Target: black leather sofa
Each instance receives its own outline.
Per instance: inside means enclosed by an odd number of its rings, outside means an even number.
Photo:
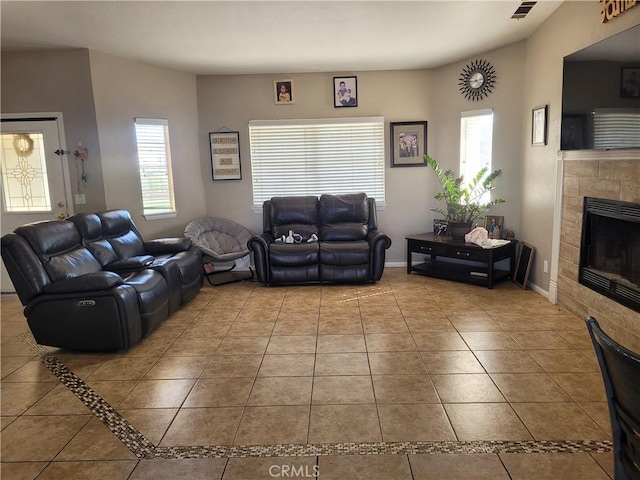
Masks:
[[[265,285],[305,283],[361,283],[378,281],[384,272],[385,250],[391,246],[390,237],[377,230],[376,201],[363,193],[359,194],[308,196],[275,197],[263,203],[263,233],[252,237],[247,246],[253,252],[257,279]],[[293,232],[294,243],[283,242],[281,238],[289,236]]]
[[[194,297],[202,287],[203,273],[201,252],[186,238],[170,238],[144,242],[127,210],[113,210],[96,214],[79,214],[64,220],[38,222],[21,226],[11,233],[2,237],[1,252],[8,274],[25,309],[24,314],[36,341],[40,344],[76,350],[120,350],[132,347],[182,305]]]

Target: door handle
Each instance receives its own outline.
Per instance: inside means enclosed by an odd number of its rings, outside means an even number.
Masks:
[[[60,213],[57,217],[58,219],[63,220],[67,218],[67,214],[65,213]]]

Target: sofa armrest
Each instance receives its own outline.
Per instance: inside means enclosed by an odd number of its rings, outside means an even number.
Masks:
[[[370,246],[370,263],[372,279],[376,281],[380,280],[384,271],[385,255],[385,250],[391,246],[391,239],[384,233],[377,230],[374,230],[369,232],[366,238]]]
[[[107,290],[113,287],[121,285],[123,282],[122,278],[117,274],[112,272],[96,272],[75,277],[48,284],[43,291],[48,294],[72,293],[87,292],[92,291]]]
[[[191,240],[185,237],[177,237],[173,238],[161,238],[143,242],[145,252],[151,255],[155,255],[177,253],[189,250],[192,244]]]
[[[257,235],[253,235],[246,245],[254,254],[254,264],[257,277],[260,282],[265,284],[269,282],[269,255],[268,257],[269,246],[274,240],[273,236],[268,233],[264,233]]]

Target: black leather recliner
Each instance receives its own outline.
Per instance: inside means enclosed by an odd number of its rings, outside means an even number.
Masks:
[[[123,250],[118,251],[109,240],[99,237],[95,215],[83,214],[72,221],[66,220],[38,222],[19,227],[14,232],[2,237],[2,257],[20,300],[25,307],[24,313],[36,341],[40,344],[78,350],[117,350],[130,348],[168,317],[172,299],[179,298],[183,304],[194,296],[202,285],[203,272],[200,253],[186,239],[162,239],[142,244],[149,247],[147,252],[129,256],[125,254],[127,242],[122,241]],[[116,211],[119,223],[130,217],[126,211]],[[159,251],[161,243],[165,243],[165,253],[156,257],[147,254]],[[124,233],[132,245],[137,243],[130,234]],[[131,229],[140,238],[131,221]]]
[[[385,251],[391,244],[390,237],[377,230],[377,223],[375,199],[369,198],[364,193],[341,195],[329,195],[298,197],[275,197],[263,203],[263,233],[252,237],[247,246],[254,254],[254,261],[258,280],[266,285],[279,284],[328,282],[337,283],[353,283],[376,282],[381,278],[384,269]],[[282,237],[288,237],[291,231],[295,243],[281,242]]]

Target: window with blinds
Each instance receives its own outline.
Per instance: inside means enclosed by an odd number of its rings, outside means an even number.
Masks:
[[[143,213],[146,215],[163,214],[175,212],[175,208],[168,127],[168,120],[162,119],[135,118],[135,125],[137,144],[139,169],[143,203]]]
[[[254,207],[261,207],[264,201],[274,196],[314,195],[318,196],[324,193],[336,194],[364,192],[375,199],[380,206],[385,202],[384,167],[384,117],[368,117],[364,118],[353,118],[297,120],[249,121]]]
[[[490,109],[483,109],[474,111],[462,112],[461,117],[460,154],[460,173],[463,177],[463,184],[467,184],[478,172],[482,168],[486,166],[491,172],[492,166],[492,147],[493,125],[493,111]],[[490,202],[490,193],[487,191],[480,201],[485,202]]]
[[[635,148],[640,147],[640,109],[629,108],[625,109],[603,108],[596,108],[593,113],[594,129],[594,149],[621,148]]]

